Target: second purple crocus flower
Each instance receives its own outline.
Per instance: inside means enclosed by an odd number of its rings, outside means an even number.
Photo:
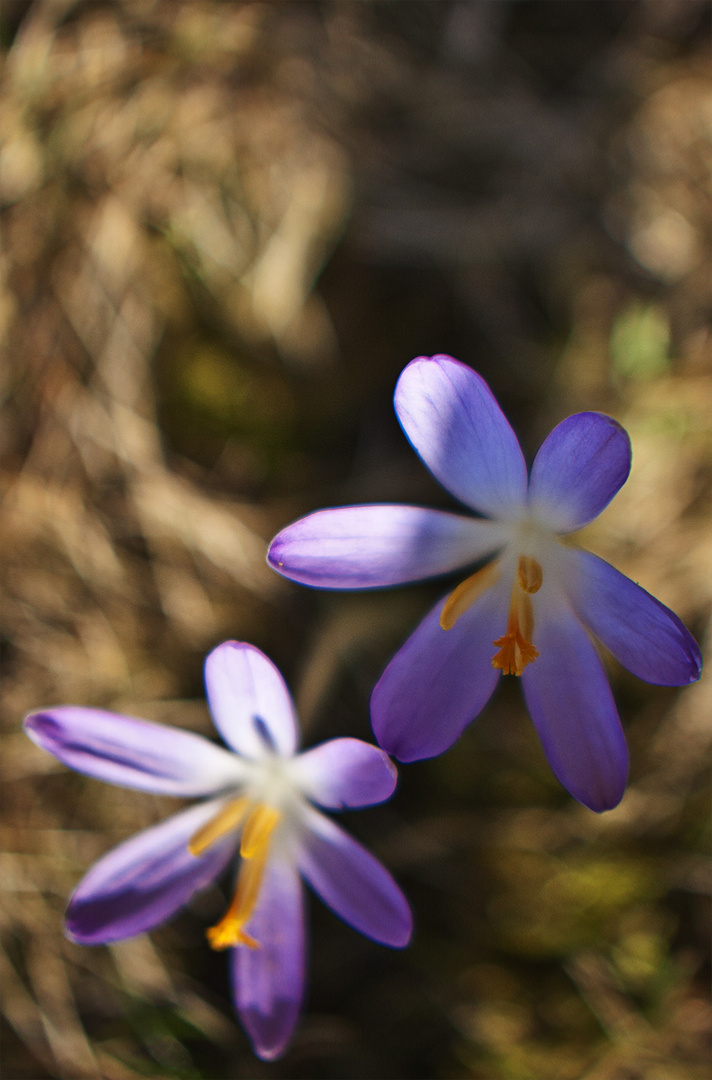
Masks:
[[[436,605],[390,662],[374,690],[371,703],[373,728],[379,743],[399,760],[411,761],[443,753],[486,705],[502,673],[520,676],[527,705],[554,773],[575,798],[597,812],[615,807],[624,793],[628,767],[627,746],[609,684],[590,634],[602,642],[627,669],[647,682],[681,686],[699,678],[702,662],[697,644],[675,614],[599,557],[567,545],[561,538],[587,525],[604,509],[628,477],[631,459],[629,436],[613,418],[593,411],[570,416],[555,428],[540,447],[529,475],[519,442],[484,380],[469,367],[447,356],[416,358],[402,371],[395,393],[395,409],[406,436],[434,476],[454,497],[482,517],[402,505],[347,506],[316,512],[285,528],[271,543],[268,559],[273,568],[290,579],[322,589],[360,589],[396,585],[445,574],[484,560],[485,564]]]
[[[222,919],[207,934],[215,949],[230,948],[236,1008],[259,1056],[271,1060],[284,1053],[300,1011],[305,977],[305,926],[301,876],[342,919],[373,940],[396,948],[407,945],[413,924],[407,901],[386,869],[359,844],[317,808],[335,810],[372,805],[390,797],[396,784],[396,769],[383,750],[353,738],[334,739],[297,754],[298,730],[291,697],[277,668],[254,646],[228,641],[207,656],[205,671],[208,699],[216,726],[233,753],[187,731],[98,710],[71,706],[49,708],[29,714],[23,724],[31,739],[70,767],[104,781],[157,794],[208,799],[127,840],[98,861],[79,884],[70,901],[66,918],[67,935],[79,944],[94,945],[117,941],[151,930],[175,914],[193,894],[213,881],[240,852],[236,895]]]

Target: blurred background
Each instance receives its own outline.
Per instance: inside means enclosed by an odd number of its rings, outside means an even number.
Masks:
[[[224,911],[223,882],[150,937],[87,950],[63,939],[65,898],[96,856],[176,808],[174,801],[112,788],[69,772],[31,745],[18,726],[26,710],[60,702],[106,707],[212,734],[202,690],[203,655],[227,636],[252,641],[273,657],[294,690],[308,742],[349,733],[369,739],[368,695],[388,658],[442,591],[443,583],[363,595],[319,594],[278,579],[264,564],[265,544],[284,523],[321,506],[380,499],[452,506],[411,451],[393,416],[392,393],[399,371],[415,355],[449,351],[484,374],[531,455],[552,425],[579,408],[610,411],[632,434],[631,480],[582,540],[673,608],[703,642],[710,610],[712,91],[709,75],[710,8],[706,0],[358,0],[246,3],[229,0],[4,0],[1,17],[0,146],[3,509],[0,523],[3,657],[1,918],[2,1070],[7,1079],[468,1078],[487,1080],[705,1080],[709,1075],[709,681],[681,690],[649,687],[608,663],[632,751],[631,785],[619,809],[597,817],[561,790],[545,762],[514,679],[503,681],[491,706],[447,755],[402,769],[399,793],[390,804],[340,819],[387,863],[412,900],[418,926],[411,948],[396,954],[362,939],[317,902],[310,903],[312,950],[307,1007],[288,1056],[273,1066],[256,1061],[231,1009],[225,956],[210,952],[203,933]]]

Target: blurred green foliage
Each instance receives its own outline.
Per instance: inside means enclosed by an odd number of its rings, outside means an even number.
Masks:
[[[671,366],[670,345],[670,327],[665,311],[657,305],[635,303],[618,315],[611,329],[610,353],[613,372],[625,378],[640,380],[652,380],[668,372]]]

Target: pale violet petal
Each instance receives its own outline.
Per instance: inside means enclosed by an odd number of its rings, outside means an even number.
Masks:
[[[188,843],[193,834],[216,814],[222,804],[220,800],[211,800],[172,816],[159,824],[140,832],[103,856],[87,873],[71,897],[66,916],[66,932],[72,940],[85,945],[102,944],[125,939],[150,930],[167,920],[199,890],[205,887],[221,873],[235,851],[237,837],[227,837],[196,857],[189,853]]]
[[[265,1060],[275,1060],[284,1053],[299,1015],[303,996],[305,969],[305,933],[303,903],[303,890],[297,869],[290,861],[274,857],[268,861],[259,896],[257,908],[245,929],[260,945],[256,950],[244,947],[232,949],[231,962],[234,995],[236,1007],[257,1055]]]
[[[397,780],[397,770],[385,752],[379,748],[355,738],[337,738],[321,744],[299,755],[292,763],[291,774],[305,795],[313,801],[326,808],[341,809],[372,805],[388,799],[394,791]]]
[[[318,511],[287,526],[271,542],[267,560],[275,570],[292,580],[314,587],[341,589],[358,589],[397,585],[451,572],[490,554],[506,543],[507,533],[501,526],[459,514],[413,506],[384,504],[342,507]]]
[[[400,761],[408,762],[438,755],[450,747],[487,704],[498,681],[499,674],[490,663],[496,651],[493,642],[505,632],[511,582],[502,578],[481,596],[460,617],[451,629],[443,630],[439,622],[444,601],[440,600],[391,660],[373,691],[371,702],[372,725],[377,740],[384,749]]]
[[[215,648],[207,657],[205,663],[205,680],[209,704],[216,727],[227,744],[247,758],[259,759],[275,752],[284,757],[293,755],[298,742],[298,728],[291,696],[278,669],[260,650],[250,644],[234,641],[227,641]]]
[[[299,867],[304,877],[325,903],[343,920],[365,935],[382,944],[398,948],[406,946],[412,933],[412,917],[405,897],[385,867],[354,839],[318,811],[311,810],[305,818],[308,831],[304,835],[298,854]]]
[[[439,482],[460,501],[488,517],[508,520],[519,517],[527,502],[527,468],[517,438],[486,383],[473,369],[449,356],[418,357],[406,366],[398,381],[394,401],[397,414],[406,435],[421,458]]]
[[[616,420],[602,413],[590,412],[572,415],[553,429],[540,448],[532,466],[529,491],[531,514],[555,532],[568,533],[581,528],[600,514],[627,479],[631,463],[631,446],[628,434]]]
[[[522,675],[522,687],[526,702],[551,767],[561,783],[579,802],[598,812],[613,808],[620,802],[625,789],[628,767],[627,745],[607,678],[592,642],[562,595],[555,602],[535,603],[535,622],[533,642],[539,653],[538,658],[526,667]]]
[[[657,685],[685,685],[698,679],[701,673],[702,661],[700,651],[693,637],[675,614],[642,588],[603,560],[588,552],[570,549],[566,555],[576,571],[568,575],[568,596],[573,607],[579,617],[626,668],[641,679]]]
[[[62,706],[31,712],[23,722],[26,733],[39,746],[73,769],[109,783],[160,794],[188,797],[213,794],[226,787],[240,782],[244,776],[244,766],[236,756],[199,735],[173,727],[97,709],[74,706]]]

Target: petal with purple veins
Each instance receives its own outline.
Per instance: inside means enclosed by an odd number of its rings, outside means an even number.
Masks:
[[[587,412],[570,416],[553,429],[538,451],[531,470],[529,495],[532,514],[554,532],[567,533],[581,528],[600,514],[625,482],[629,474],[631,462],[631,448],[629,436],[623,427],[611,417],[601,413]]]
[[[193,834],[219,810],[221,802],[212,800],[172,816],[160,824],[144,830],[110,851],[93,866],[82,880],[70,899],[66,917],[66,932],[71,939],[83,945],[93,945],[122,940],[150,930],[167,920],[185,904],[195,892],[205,887],[220,874],[235,851],[236,838],[230,837],[215,844],[199,857],[191,855],[187,845]]]
[[[408,904],[400,889],[383,865],[355,840],[318,811],[310,811],[304,820],[308,830],[303,839],[298,854],[299,867],[304,877],[325,903],[343,920],[365,935],[382,944],[400,948],[408,944],[412,931],[412,918]]]
[[[526,702],[551,767],[561,783],[580,802],[598,812],[614,808],[623,796],[627,779],[628,755],[626,742],[606,674],[592,642],[562,596],[556,603],[536,604],[534,643],[539,652],[538,658],[525,669],[522,676],[522,687]]]
[[[73,769],[110,783],[154,793],[187,797],[214,794],[227,786],[237,784],[244,778],[244,767],[236,756],[196,734],[172,727],[92,708],[64,706],[37,711],[28,715],[23,722],[26,733],[39,746]]]
[[[389,798],[394,791],[397,780],[397,770],[385,752],[377,747],[354,738],[338,738],[321,744],[299,755],[293,762],[291,774],[307,797],[325,808],[338,809],[361,807],[379,803]]]
[[[233,641],[227,641],[215,648],[207,657],[205,663],[205,680],[209,705],[217,728],[225,742],[247,758],[260,759],[273,752],[286,757],[293,755],[298,742],[298,729],[291,695],[278,669],[260,650],[250,644]]]
[[[406,366],[398,381],[394,401],[397,414],[405,433],[416,451],[439,482],[460,501],[486,516],[506,520],[519,516],[527,501],[527,469],[517,438],[486,383],[474,370],[449,356],[418,357]]]
[[[693,637],[675,614],[642,588],[603,560],[588,552],[570,550],[566,553],[573,572],[568,575],[568,595],[572,606],[583,623],[588,626],[624,667],[643,680],[658,685],[685,685],[698,679],[701,673],[702,663],[700,651]]]
[[[494,523],[443,511],[412,506],[386,504],[341,507],[315,512],[283,529],[269,546],[268,561],[273,568],[288,578],[313,587],[343,589],[361,589],[397,585],[448,573],[490,554],[506,542],[506,531]]]
[[[500,675],[490,664],[495,650],[493,642],[505,631],[511,581],[500,579],[462,614],[451,629],[443,630],[439,622],[444,601],[439,602],[390,661],[373,692],[371,700],[371,714],[373,730],[380,745],[398,760],[407,762],[438,755],[448,749],[483,709],[493,692]]]
[[[235,1004],[257,1054],[265,1060],[274,1060],[283,1054],[291,1036],[300,1011],[303,995],[305,968],[305,934],[303,904],[303,890],[297,869],[289,861],[275,857],[269,860],[261,886],[257,909],[246,928],[260,946],[254,949],[243,947],[232,950],[231,963]]]

